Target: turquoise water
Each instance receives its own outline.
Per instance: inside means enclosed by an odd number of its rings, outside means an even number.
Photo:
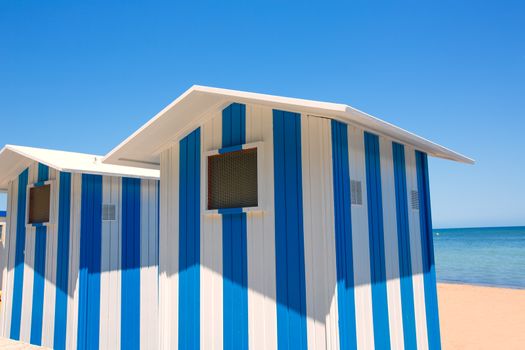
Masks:
[[[434,240],[437,281],[497,286],[519,288],[525,288],[525,227],[501,227],[499,228],[472,228],[450,229],[434,229]]]

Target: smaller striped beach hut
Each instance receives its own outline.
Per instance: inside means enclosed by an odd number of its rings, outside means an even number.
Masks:
[[[9,145],[0,150],[0,190],[8,193],[5,253],[2,257],[2,305],[0,313],[0,336],[57,349],[157,349],[157,297],[159,174],[157,170],[101,164],[101,156]]]
[[[471,159],[346,105],[200,86],[193,86],[106,156],[105,163],[161,169],[161,191],[159,273],[159,345],[161,349],[300,349],[440,349],[440,337],[433,252],[427,155],[472,164]]]

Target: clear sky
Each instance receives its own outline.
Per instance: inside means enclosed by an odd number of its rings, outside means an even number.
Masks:
[[[193,84],[206,85],[349,104],[476,159],[478,164],[474,166],[433,159],[430,164],[434,227],[505,225],[525,225],[525,2],[500,0],[484,1],[373,1],[318,2],[242,1],[223,2],[185,1],[178,5],[173,1],[106,1],[1,1],[0,9],[0,144],[16,144],[104,154]],[[6,208],[4,195],[0,200],[0,210]]]

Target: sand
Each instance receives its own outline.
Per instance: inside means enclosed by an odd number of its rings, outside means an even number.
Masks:
[[[438,283],[438,292],[442,345],[443,350],[470,349],[477,350],[490,349],[521,350],[525,349],[525,290],[454,284],[448,284]],[[0,349],[11,344],[5,339],[0,338]],[[29,349],[28,345],[17,344],[12,349]]]
[[[438,291],[442,344],[443,350],[468,349],[525,349],[525,290],[450,284],[438,284]]]
[[[42,350],[49,349],[44,347],[36,346],[32,345],[18,341],[10,340],[11,339],[0,338],[0,349],[19,350]]]

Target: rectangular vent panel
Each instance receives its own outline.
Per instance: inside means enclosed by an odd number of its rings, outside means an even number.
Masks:
[[[362,185],[361,181],[351,180],[351,204],[354,205],[361,205],[363,204],[362,199]]]
[[[418,191],[414,190],[412,190],[411,193],[411,208],[414,210],[419,210],[419,196]]]
[[[102,217],[103,221],[112,221],[116,220],[116,208],[114,204],[103,204],[103,210]]]

